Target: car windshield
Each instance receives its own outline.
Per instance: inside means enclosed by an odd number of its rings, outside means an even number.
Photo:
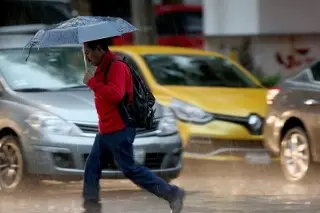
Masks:
[[[143,56],[157,82],[162,85],[192,86],[213,87],[224,87],[247,88],[255,88],[260,87],[246,74],[228,60],[218,57],[211,56],[189,55],[158,54],[149,54]]]
[[[82,53],[80,47],[60,47],[56,48],[41,48],[40,50],[34,49],[31,53],[27,61],[26,60],[26,54],[22,53],[22,49],[4,50],[0,52],[0,71],[7,84],[14,90],[29,90],[27,89],[53,90],[66,88],[79,87],[83,86],[82,82],[84,71],[84,62]]]
[[[191,13],[186,13],[183,19],[183,21],[185,24],[185,29],[186,33],[191,33],[198,34],[196,33],[201,34],[202,32],[202,12],[189,12]]]

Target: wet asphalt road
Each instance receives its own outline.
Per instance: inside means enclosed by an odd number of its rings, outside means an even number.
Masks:
[[[320,182],[317,177],[320,177],[320,172],[313,172],[310,177],[310,181],[297,184],[289,183],[282,178],[279,166],[275,163],[271,165],[255,166],[242,163],[205,161],[193,160],[186,160],[184,170],[180,177],[172,183],[185,187],[187,191],[184,212],[211,213],[215,212],[219,213],[259,213],[315,213],[320,212]],[[44,183],[33,189],[25,193],[10,195],[0,195],[0,213],[43,213],[52,212],[59,213],[68,212],[77,213],[81,212],[80,203],[81,205],[81,183]],[[102,183],[102,194],[104,210],[105,213],[165,213],[170,212],[169,208],[165,202],[146,192],[142,191],[126,180],[104,180]]]

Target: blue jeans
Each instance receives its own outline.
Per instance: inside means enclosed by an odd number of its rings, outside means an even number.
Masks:
[[[174,196],[178,189],[178,186],[171,185],[145,167],[137,165],[135,163],[133,155],[133,143],[136,132],[135,128],[131,127],[128,127],[120,131],[109,134],[97,134],[93,146],[86,162],[84,176],[83,197],[85,201],[100,201],[100,188],[99,183],[103,166],[105,159],[112,156],[114,161],[119,169],[123,172],[125,176],[138,186],[150,192],[159,197],[169,201]]]

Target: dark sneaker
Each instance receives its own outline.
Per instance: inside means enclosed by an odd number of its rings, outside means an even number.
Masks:
[[[83,208],[86,210],[82,213],[101,213],[101,205],[98,201],[94,201],[88,200],[89,201],[84,201],[83,206]]]
[[[171,213],[180,213],[183,207],[183,203],[185,196],[185,191],[182,189],[178,189],[178,190],[175,197],[174,197],[169,203],[171,209]]]

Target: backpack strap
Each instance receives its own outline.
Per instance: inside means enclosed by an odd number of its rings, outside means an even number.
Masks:
[[[127,92],[126,92],[123,98],[119,104],[118,106],[118,110],[121,118],[125,125],[133,124],[132,123],[132,119],[128,111],[127,106],[129,98],[129,96]],[[108,65],[107,68],[104,73],[104,84],[107,84],[107,75],[113,62],[120,61],[126,64],[127,64],[124,60],[126,59],[119,59],[115,58],[111,60]],[[130,66],[127,65],[129,68],[131,70]]]
[[[108,65],[106,70],[104,72],[104,84],[108,83],[107,82],[107,75],[113,62],[117,61],[121,61],[122,60],[118,59],[115,58],[111,60]]]
[[[109,63],[106,70],[105,69],[104,76],[104,84],[108,83],[107,82],[107,75],[113,62],[120,61],[127,65],[130,70],[131,70],[130,66],[127,64],[125,60],[127,59],[124,57],[122,58],[124,59],[113,58]]]

